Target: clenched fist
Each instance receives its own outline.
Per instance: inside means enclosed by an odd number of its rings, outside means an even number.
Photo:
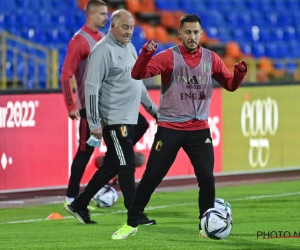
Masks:
[[[243,61],[241,61],[235,64],[235,68],[240,72],[247,72],[247,64]]]
[[[152,40],[148,42],[142,47],[147,51],[149,52],[153,51],[156,51],[157,47],[158,49],[158,44],[154,41]]]

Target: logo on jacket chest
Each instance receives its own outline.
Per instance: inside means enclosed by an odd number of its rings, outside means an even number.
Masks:
[[[205,100],[206,96],[207,95],[203,92],[205,91],[201,91],[198,93],[180,93],[180,100]]]
[[[207,82],[207,78],[205,76],[197,75],[199,76],[195,75],[190,76],[184,75],[176,75],[175,78],[177,83],[182,83],[198,85],[205,84]]]
[[[134,66],[125,66],[125,72],[131,72],[133,67]]]

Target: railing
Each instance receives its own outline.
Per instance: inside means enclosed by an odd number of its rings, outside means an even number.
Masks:
[[[58,52],[54,49],[50,49],[46,47],[12,35],[6,32],[0,33],[1,39],[1,44],[0,48],[1,58],[0,65],[1,63],[1,73],[0,77],[1,81],[0,85],[0,89],[15,88],[31,89],[46,88],[58,88]]]
[[[288,81],[300,81],[300,60],[292,59],[272,60],[267,58],[259,59],[251,59],[247,58],[243,60],[245,60],[248,66],[248,72],[245,81],[251,83],[256,83],[275,81],[279,81],[283,82]],[[264,68],[265,60],[270,61]]]

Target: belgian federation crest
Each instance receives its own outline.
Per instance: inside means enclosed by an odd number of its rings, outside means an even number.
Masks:
[[[128,131],[126,126],[122,125],[120,128],[121,136],[123,137],[127,137],[128,135]]]
[[[158,140],[155,146],[155,149],[156,151],[160,151],[162,147],[163,143],[160,139],[159,142]]]

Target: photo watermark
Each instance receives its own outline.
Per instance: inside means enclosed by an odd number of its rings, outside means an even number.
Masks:
[[[279,231],[257,231],[256,234],[256,238],[259,239],[267,239],[284,238],[300,238],[300,231],[281,231],[277,230]]]

